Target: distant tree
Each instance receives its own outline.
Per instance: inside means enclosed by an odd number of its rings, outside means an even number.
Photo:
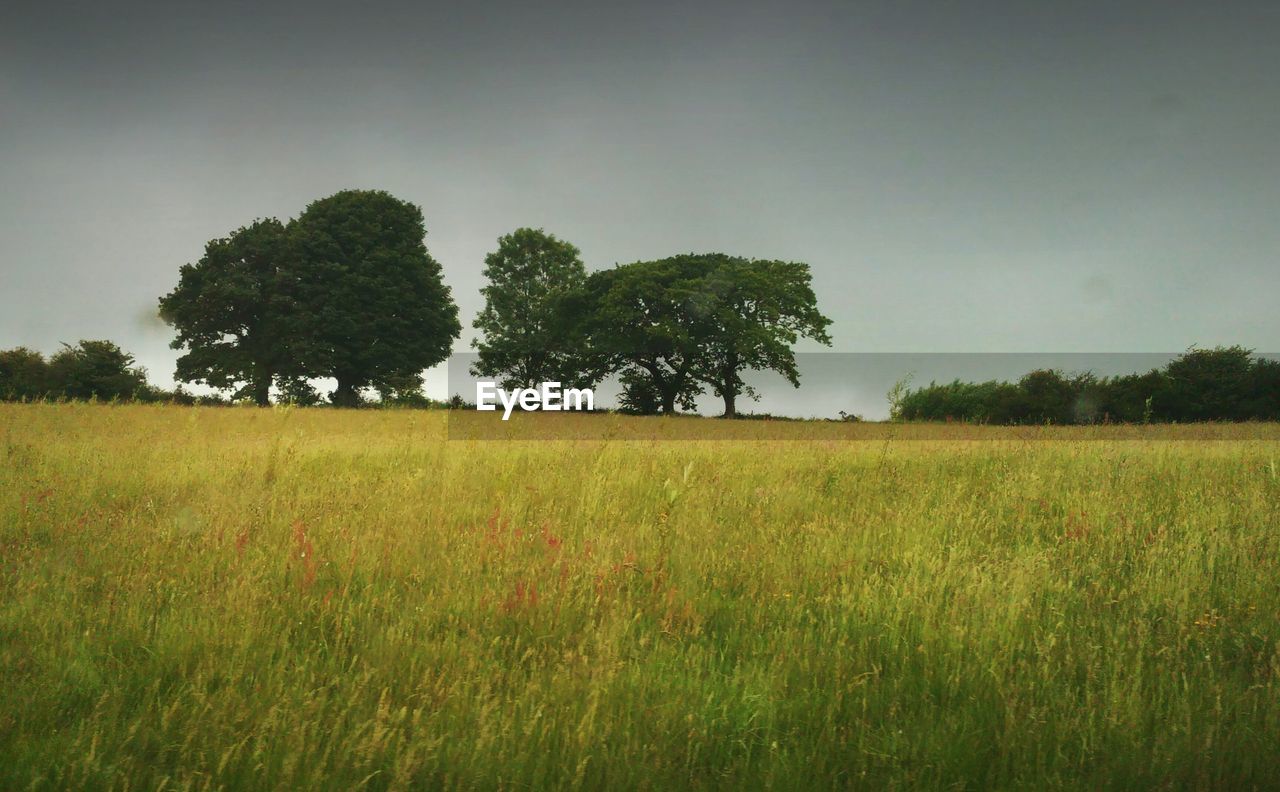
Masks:
[[[1067,380],[1073,396],[1073,400],[1068,411],[1064,415],[1063,423],[1090,424],[1100,422],[1104,416],[1102,409],[1105,399],[1105,380],[1099,378],[1090,372],[1076,373]]]
[[[49,360],[49,374],[51,386],[67,398],[108,400],[119,399],[131,399],[149,394],[145,370],[135,365],[135,359],[112,342],[103,340],[81,340],[76,346],[66,345]]]
[[[286,378],[296,365],[295,349],[301,330],[291,288],[294,276],[290,266],[285,227],[277,219],[264,219],[234,231],[227,237],[208,241],[203,257],[195,264],[182,266],[177,287],[160,300],[160,315],[178,331],[171,347],[188,350],[177,360],[175,378],[183,382],[203,383],[219,390],[234,389],[233,399],[251,398],[258,405],[267,406],[273,381]]]
[[[1250,395],[1247,407],[1249,418],[1268,421],[1280,421],[1280,361],[1260,358],[1255,360],[1252,368],[1248,390]]]
[[[1161,370],[1152,370],[1144,374],[1130,374],[1106,378],[1098,381],[1098,412],[1105,420],[1123,423],[1145,423],[1157,419],[1153,411],[1154,402],[1167,388],[1169,382]]]
[[[1184,422],[1218,420],[1236,421],[1249,418],[1250,387],[1252,378],[1251,350],[1238,346],[1190,350],[1167,365],[1164,371],[1169,386],[1155,405],[1163,419]]]
[[[457,308],[442,278],[441,266],[427,252],[421,209],[381,191],[348,190],[314,202],[291,224],[290,235],[298,268],[299,309],[306,318],[306,345],[299,350],[302,370],[309,378],[332,377],[338,382],[331,401],[339,405],[356,405],[363,387],[386,388],[446,359],[461,330]]]
[[[50,376],[48,364],[41,353],[24,347],[0,351],[0,400],[31,400],[43,398],[50,392]]]
[[[619,398],[620,412],[637,415],[655,415],[663,410],[663,395],[656,386],[654,379],[648,371],[631,365],[620,372],[619,379],[622,388]],[[691,378],[686,381],[686,387],[677,393],[674,402],[675,406],[686,411],[695,410],[697,397],[701,392],[699,383]]]
[[[156,391],[154,395],[157,401],[162,401],[173,405],[190,406],[225,406],[229,404],[228,400],[220,394],[212,393],[197,395],[186,390],[180,383],[172,392]]]
[[[744,383],[741,374],[747,370],[773,370],[783,375],[794,388],[800,385],[793,347],[800,337],[811,338],[829,346],[830,340],[826,330],[831,321],[818,311],[808,264],[769,260],[751,260],[719,254],[706,254],[676,257],[690,263],[694,271],[703,271],[708,299],[699,302],[708,312],[698,318],[702,351],[692,376],[708,385],[723,399],[725,418],[736,417],[736,399],[741,393],[755,399],[756,393]]]
[[[1006,423],[1012,411],[1011,406],[1018,398],[1017,386],[1006,382],[994,381],[970,383],[957,380],[950,383],[940,384],[932,382],[927,386],[909,390],[900,397],[899,406],[901,419],[911,421],[955,421],[979,423]]]
[[[895,420],[959,420],[1005,424],[1032,423],[1083,424],[1100,420],[1126,422],[1280,420],[1280,362],[1254,357],[1249,350],[1236,346],[1190,351],[1172,361],[1162,370],[1100,379],[1087,373],[1067,377],[1056,371],[1033,371],[1014,384],[1001,382],[932,384],[924,388],[903,391],[897,388],[891,397]]]
[[[1007,415],[1000,416],[1000,423],[1045,424],[1065,425],[1075,422],[1076,385],[1059,371],[1042,369],[1030,372],[1018,381],[1016,394],[1008,406],[1009,410]]]
[[[558,381],[582,387],[593,384],[584,380],[580,356],[575,354],[570,327],[557,303],[585,282],[586,272],[577,247],[539,229],[522,228],[499,238],[497,250],[487,255],[483,273],[490,283],[481,290],[486,303],[473,325],[484,334],[475,343],[479,358],[472,374],[499,378],[503,389],[534,387],[543,382]]]
[[[622,390],[619,396],[619,409],[622,413],[637,415],[657,415],[662,407],[662,397],[646,374],[636,369],[626,369],[620,376]]]
[[[407,375],[402,377],[390,378],[377,387],[380,403],[385,406],[410,406],[423,407],[430,406],[431,400],[427,398],[422,389],[422,378],[418,375]]]
[[[677,404],[688,407],[701,389],[694,374],[704,352],[705,321],[711,315],[704,262],[688,258],[677,258],[646,262],[637,262],[590,274],[580,292],[566,300],[567,310],[577,316],[574,340],[584,351],[584,366],[594,377],[613,372],[627,372],[632,388],[639,388],[639,380],[645,378],[664,415],[676,412]]]
[[[320,404],[323,400],[322,396],[308,380],[300,376],[284,377],[278,381],[279,395],[281,402],[297,406],[314,406]]]

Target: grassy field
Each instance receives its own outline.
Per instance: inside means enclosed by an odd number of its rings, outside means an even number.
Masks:
[[[1199,428],[1150,429],[1116,438],[1099,429],[986,430],[980,439],[915,439],[904,429],[790,423],[791,440],[446,441],[445,415],[433,412],[0,405],[0,789],[642,788],[1277,789],[1280,779],[1280,427],[1232,427],[1227,441]]]

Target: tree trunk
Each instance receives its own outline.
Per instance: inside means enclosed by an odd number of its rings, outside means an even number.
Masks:
[[[664,391],[662,394],[662,414],[667,415],[674,414],[675,410],[676,392],[673,390],[669,391]]]
[[[723,417],[729,419],[736,418],[736,398],[740,381],[737,376],[739,365],[737,352],[735,351],[730,353],[720,372],[721,382],[720,387],[725,409]]]
[[[723,389],[724,411],[724,418],[732,419],[736,417],[736,391],[728,388]]]
[[[354,407],[359,405],[359,398],[356,383],[354,379],[340,374],[337,378],[337,387],[332,397],[332,401],[335,406],[346,407]]]
[[[253,396],[255,404],[260,407],[265,407],[270,405],[270,388],[273,377],[272,373],[266,365],[260,364],[255,364],[255,378]]]

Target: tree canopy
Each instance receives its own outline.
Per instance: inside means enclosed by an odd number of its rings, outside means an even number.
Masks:
[[[182,266],[177,287],[160,300],[160,315],[178,331],[171,348],[187,350],[177,360],[175,380],[202,383],[218,389],[234,389],[233,399],[251,397],[259,406],[268,404],[271,384],[297,379],[296,348],[302,329],[293,291],[296,274],[290,260],[286,227],[271,217],[236,230],[227,237],[209,241],[199,262]]]
[[[442,278],[441,266],[426,251],[424,219],[419,208],[381,191],[348,190],[311,203],[291,225],[289,234],[296,275],[297,300],[305,340],[299,344],[297,362],[301,373],[313,378],[332,377],[338,382],[333,397],[334,404],[351,405],[359,402],[361,389],[371,386],[385,392],[403,393],[407,382],[415,382],[423,370],[444,360],[461,331],[456,304]]]
[[[726,417],[736,416],[736,399],[740,394],[755,395],[741,377],[746,370],[776,370],[795,386],[799,382],[792,345],[802,336],[829,344],[826,328],[831,322],[818,311],[807,264],[749,259],[713,253],[681,255],[655,261],[635,262],[589,276],[581,305],[575,306],[587,355],[602,372],[618,373],[624,386],[624,406],[642,413],[654,404],[664,413],[674,412],[677,406],[691,408],[705,383],[724,399]]]
[[[49,394],[53,386],[49,376],[48,365],[43,355],[36,351],[23,346],[7,350],[0,350],[0,399],[20,401],[41,399]]]
[[[537,387],[538,383],[556,381],[584,385],[580,357],[576,355],[569,325],[557,303],[586,282],[586,272],[577,247],[539,229],[521,228],[499,238],[497,249],[486,256],[483,274],[489,281],[481,290],[486,303],[473,324],[484,335],[474,343],[479,356],[473,374],[499,378],[503,388]]]
[[[702,361],[706,322],[713,314],[705,285],[706,262],[692,257],[676,257],[662,260],[632,263],[590,274],[579,297],[570,300],[571,310],[577,317],[577,336],[584,348],[584,357],[595,374],[620,373],[634,403],[655,402],[665,414],[673,413],[678,405],[690,409],[699,390],[694,372]],[[651,390],[652,396],[640,399],[640,388]]]
[[[731,418],[736,415],[736,397],[742,393],[755,398],[755,392],[743,382],[742,373],[747,370],[773,370],[783,375],[794,388],[800,385],[793,347],[800,338],[808,338],[830,345],[830,339],[826,331],[831,321],[819,312],[807,264],[772,260],[752,260],[719,254],[699,256],[706,273],[706,287],[712,297],[704,303],[712,312],[702,320],[704,348],[699,365],[694,368],[694,377],[710,386],[724,401],[724,416]]]
[[[136,365],[134,357],[112,342],[103,340],[81,340],[76,346],[64,344],[62,349],[50,358],[48,366],[48,381],[55,386],[58,395],[73,399],[126,400],[145,395],[148,388],[146,370]]]

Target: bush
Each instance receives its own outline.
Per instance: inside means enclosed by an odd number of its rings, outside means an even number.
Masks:
[[[130,400],[147,392],[146,371],[135,364],[133,356],[125,352],[112,342],[103,340],[81,340],[77,346],[66,345],[49,360],[50,380],[55,391],[70,399]]]
[[[619,412],[635,415],[655,415],[660,412],[662,404],[661,395],[653,383],[650,377],[635,369],[627,369],[620,376],[622,391],[619,397]]]
[[[0,351],[0,400],[14,400],[21,401],[42,399],[48,395],[50,388],[50,374],[48,364],[41,353],[24,347],[20,347],[13,349]]]

